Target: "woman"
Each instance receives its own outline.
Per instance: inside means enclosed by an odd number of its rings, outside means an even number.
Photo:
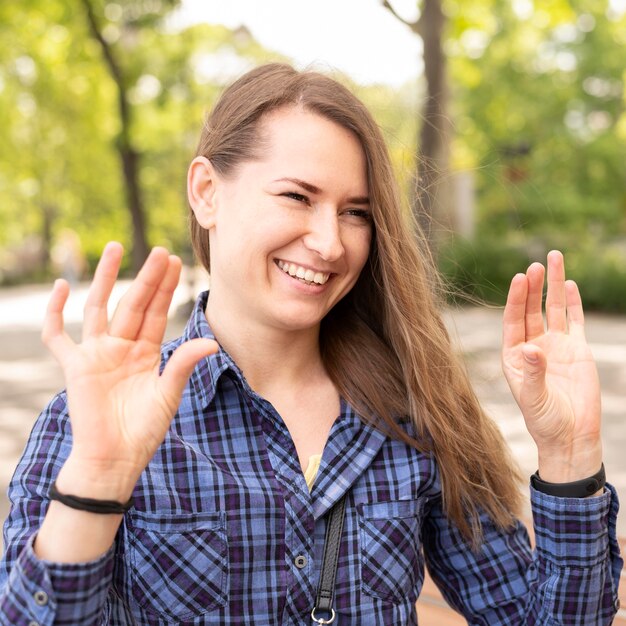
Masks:
[[[517,476],[496,427],[484,415],[452,350],[438,311],[434,275],[403,213],[382,135],[363,105],[341,85],[322,75],[273,64],[251,71],[227,89],[207,120],[188,178],[192,241],[198,257],[211,273],[211,293],[202,295],[182,337],[161,347],[168,307],[179,276],[180,260],[155,248],[109,322],[106,307],[123,254],[118,243],[106,246],[86,303],[82,344],[75,345],[64,333],[62,313],[69,287],[58,280],[50,300],[42,336],[64,370],[68,390],[55,398],[38,420],[12,483],[0,601],[2,624],[308,624],[313,623],[415,625],[415,604],[423,579],[424,559],[449,602],[473,624],[610,624],[621,563],[615,538],[616,495],[597,474],[601,463],[599,379],[584,337],[582,307],[575,283],[565,281],[561,254],[548,255],[547,332],[543,326],[541,300],[545,269],[538,263],[513,279],[505,312],[503,363],[508,381],[538,447],[539,475],[531,492],[538,547],[533,555],[518,515]],[[345,501],[336,571],[329,558],[334,603],[315,613],[328,515],[338,501]],[[568,497],[542,493],[561,489]]]

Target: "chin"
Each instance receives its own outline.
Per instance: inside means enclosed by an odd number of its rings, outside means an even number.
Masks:
[[[286,315],[283,313],[275,319],[277,326],[287,331],[293,332],[304,331],[308,331],[319,328],[323,316],[317,315],[304,315],[295,313]]]

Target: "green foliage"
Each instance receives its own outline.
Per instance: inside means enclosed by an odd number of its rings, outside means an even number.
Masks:
[[[564,249],[573,277],[578,279],[587,306],[612,310],[626,308],[624,300],[624,255],[615,252],[626,238],[626,115],[625,110],[626,14],[607,1],[579,1],[555,0],[539,3],[492,1],[489,15],[473,8],[471,21],[465,18],[464,4],[451,13],[449,49],[454,88],[454,115],[457,131],[454,156],[458,166],[474,170],[477,190],[478,236],[472,245],[463,242],[450,251],[455,264],[467,263],[461,272],[442,259],[442,268],[463,288],[485,279],[498,287],[477,290],[489,300],[500,300],[508,282],[503,280],[494,265],[508,266],[508,258],[518,259],[527,250],[558,248]],[[544,260],[540,255],[528,254],[535,260]]]
[[[550,241],[539,239],[526,240],[519,231],[516,236],[505,239],[482,234],[472,241],[460,239],[448,242],[439,252],[440,269],[450,288],[450,300],[457,302],[486,303],[504,305],[511,278],[517,273],[525,272],[530,263],[537,261],[544,262],[547,251],[559,247],[565,254],[568,276],[577,282],[586,309],[620,313],[626,313],[626,245],[620,241],[607,242],[590,235],[572,243],[564,243],[563,237],[556,237],[557,241]]]
[[[511,278],[517,273],[526,269],[530,261],[525,245],[514,245],[492,237],[479,237],[472,241],[459,238],[447,242],[439,251],[439,268],[450,289],[450,300],[462,302],[466,301],[483,303],[502,304],[506,301],[506,295]]]
[[[0,176],[7,184],[0,186],[0,210],[3,223],[11,226],[0,231],[0,245],[17,246],[27,237],[42,230],[44,215],[48,214],[56,230],[72,226],[89,244],[100,248],[113,232],[119,236],[128,230],[126,215],[118,208],[123,204],[116,160],[110,146],[115,127],[113,91],[94,47],[87,38],[82,21],[73,16],[72,3],[51,0],[46,2],[3,3],[0,18],[0,67],[4,87],[0,92],[0,106],[9,116],[6,141],[0,142]]]
[[[48,250],[59,233],[68,228],[78,232],[89,264],[93,267],[106,240],[117,239],[130,248],[131,228],[116,147],[120,129],[116,88],[107,70],[100,47],[90,34],[82,3],[68,0],[31,0],[25,3],[0,3],[0,115],[4,123],[0,148],[0,236],[0,265],[11,255],[15,258],[35,236]],[[154,0],[150,2],[91,0],[100,25],[118,60],[128,87],[132,118],[131,139],[139,153],[141,182],[146,200],[149,242],[184,254],[188,248],[187,225],[186,168],[194,154],[204,116],[225,84],[248,67],[279,56],[260,47],[244,29],[233,32],[222,26],[198,25],[179,32],[167,23],[168,14],[178,3],[172,0]],[[42,271],[42,263],[16,269],[32,275]],[[13,276],[5,271],[5,281]]]

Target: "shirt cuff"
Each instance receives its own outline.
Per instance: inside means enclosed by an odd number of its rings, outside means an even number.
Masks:
[[[8,586],[11,591],[10,595],[15,604],[14,610],[19,611],[21,620],[27,615],[31,621],[42,625],[63,624],[72,624],[79,625],[96,623],[104,605],[112,579],[113,563],[113,548],[96,560],[78,564],[53,563],[39,559],[35,554],[33,548],[35,536],[32,536],[12,568]]]
[[[603,494],[587,498],[564,498],[545,494],[530,487],[532,511],[537,553],[544,558],[560,567],[590,567],[606,560],[609,550],[609,543],[616,542],[616,525],[618,504],[617,495],[613,487],[607,483]]]

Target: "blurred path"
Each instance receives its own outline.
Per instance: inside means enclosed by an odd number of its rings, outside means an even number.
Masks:
[[[36,416],[63,384],[58,367],[40,343],[39,333],[50,287],[32,286],[0,290],[0,517],[4,520],[8,511],[6,488]],[[501,312],[496,309],[468,308],[449,312],[446,317],[465,354],[469,370],[479,397],[488,411],[497,421],[526,475],[536,470],[536,452],[501,372],[499,357]],[[588,314],[587,319],[587,335],[598,363],[603,391],[605,464],[609,480],[617,487],[622,499],[626,503],[626,318]],[[66,318],[68,330],[74,336],[78,335],[86,287],[81,285],[75,288],[68,304]],[[182,283],[175,296],[172,312],[189,300],[189,293],[197,293],[203,283],[201,275]],[[182,316],[172,315],[167,334],[168,338],[178,336],[185,320]],[[622,514],[619,523],[619,533],[626,536],[626,514]],[[123,281],[116,288],[113,301],[121,295],[128,283]]]

